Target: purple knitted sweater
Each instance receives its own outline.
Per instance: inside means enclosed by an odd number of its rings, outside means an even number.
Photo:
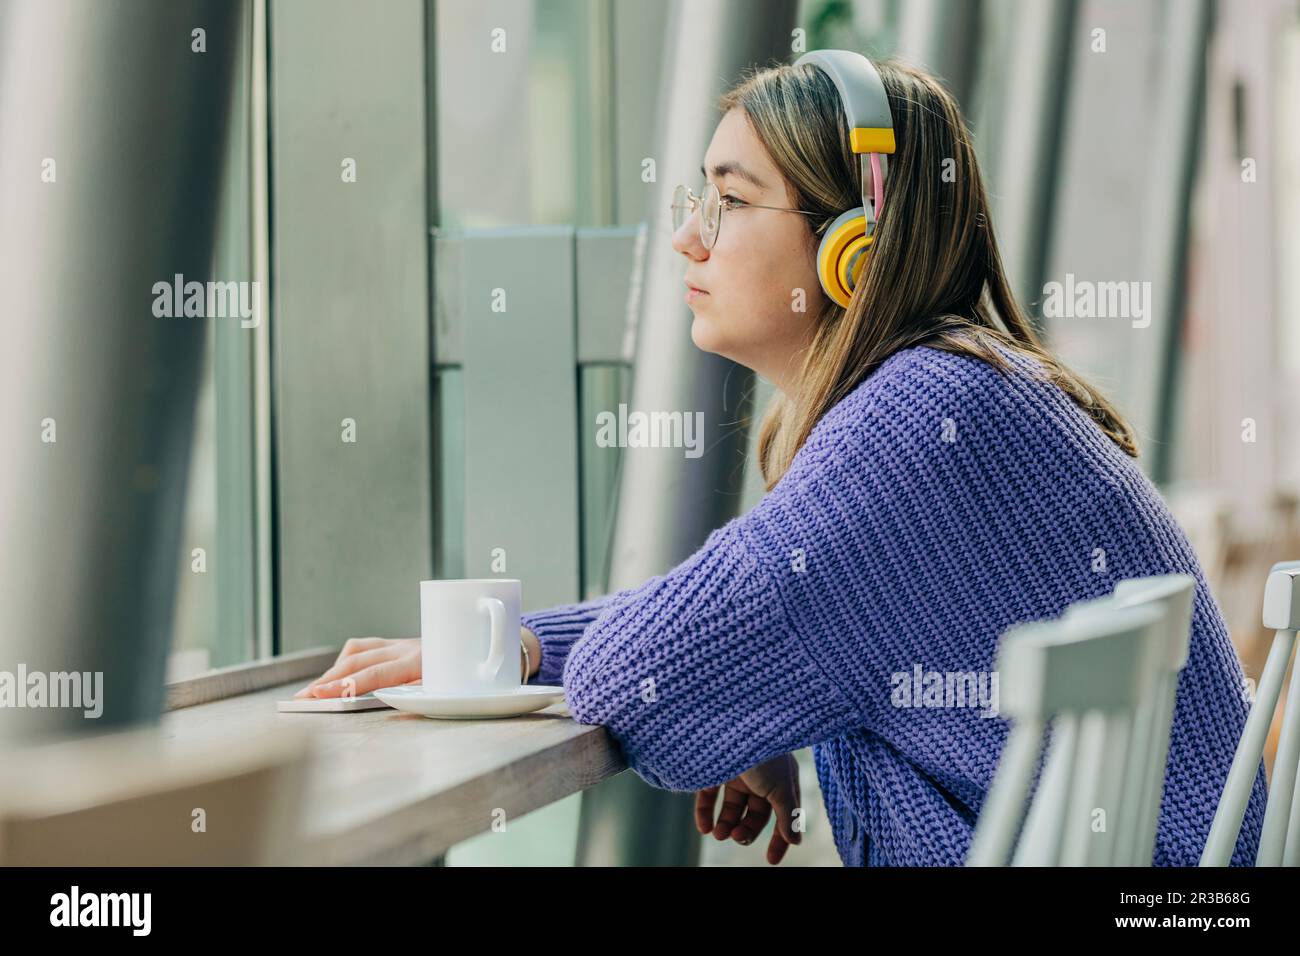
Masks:
[[[531,611],[521,617],[543,646],[537,684],[563,684],[570,713],[579,723],[605,725],[637,775],[657,788],[688,792],[724,783],[764,760],[810,746],[835,843],[845,865],[961,865],[1011,726],[987,706],[907,706],[896,688],[925,672],[993,672],[999,636],[1014,623],[1058,617],[1070,603],[1107,594],[1124,578],[1184,571],[1197,581],[1188,665],[1179,680],[1154,865],[1196,866],[1247,714],[1242,668],[1189,541],[1144,473],[1030,359],[1008,352],[1017,372],[1008,376],[981,360],[919,345],[895,353],[822,417],[778,484],[748,512],[713,531],[695,555],[643,584],[593,601]],[[1262,761],[1232,863],[1253,864],[1263,818],[1265,781]]]

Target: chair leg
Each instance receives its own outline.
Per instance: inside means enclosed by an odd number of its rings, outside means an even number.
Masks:
[[[1277,630],[1261,679],[1255,701],[1250,711],[1221,796],[1200,861],[1200,866],[1228,866],[1236,844],[1267,736],[1295,641],[1295,631]]]
[[[1043,726],[1039,723],[1028,722],[1013,728],[1004,749],[1004,755],[984,803],[967,857],[967,866],[1006,866],[1023,815],[1023,809],[1043,735]]]
[[[1256,866],[1280,866],[1283,862],[1288,826],[1293,813],[1292,803],[1295,793],[1297,769],[1300,764],[1300,695],[1293,680],[1287,697],[1277,753],[1275,759],[1265,815],[1256,862]],[[1291,631],[1289,646],[1294,644],[1295,632]]]

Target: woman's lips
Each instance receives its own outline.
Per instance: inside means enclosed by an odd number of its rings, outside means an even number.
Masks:
[[[690,303],[703,296],[708,295],[707,291],[698,288],[686,283],[687,289],[684,297],[686,302]]]

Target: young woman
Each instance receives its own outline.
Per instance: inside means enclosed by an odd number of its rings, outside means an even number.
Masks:
[[[1109,594],[1120,579],[1183,571],[1197,581],[1189,660],[1180,680],[1155,851],[1155,865],[1196,865],[1247,713],[1241,666],[1188,540],[1139,468],[1134,432],[1110,403],[1049,353],[1009,291],[970,134],[955,101],[933,77],[895,62],[877,63],[897,145],[886,166],[859,167],[837,87],[826,71],[806,63],[753,72],[721,99],[722,116],[704,159],[709,186],[701,200],[686,195],[672,244],[683,257],[694,344],[754,369],[778,389],[762,425],[758,454],[768,493],[752,510],[714,531],[696,553],[664,575],[598,600],[524,614],[529,679],[563,685],[574,720],[607,726],[635,772],[654,787],[697,792],[698,828],[748,844],[777,815],[767,858],[776,863],[799,837],[797,766],[791,753],[810,745],[835,842],[847,865],[960,865],[1010,729],[985,700],[935,707],[897,691],[917,674],[991,675],[1000,634],[1015,623],[1057,617],[1073,602]],[[815,264],[821,236],[865,194],[879,199],[870,253],[844,308],[824,291]],[[303,693],[337,695],[350,675],[358,693],[420,677],[419,643],[373,639],[349,641],[335,666]],[[1233,863],[1253,861],[1262,820],[1265,782],[1261,764]],[[724,807],[715,825],[715,800],[724,786]]]

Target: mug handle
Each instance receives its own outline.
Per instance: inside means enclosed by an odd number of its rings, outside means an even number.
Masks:
[[[485,680],[490,680],[495,678],[505,660],[506,628],[506,610],[502,600],[490,597],[481,597],[478,603],[479,609],[489,612],[491,628],[491,643],[488,658],[479,664],[479,676]]]

